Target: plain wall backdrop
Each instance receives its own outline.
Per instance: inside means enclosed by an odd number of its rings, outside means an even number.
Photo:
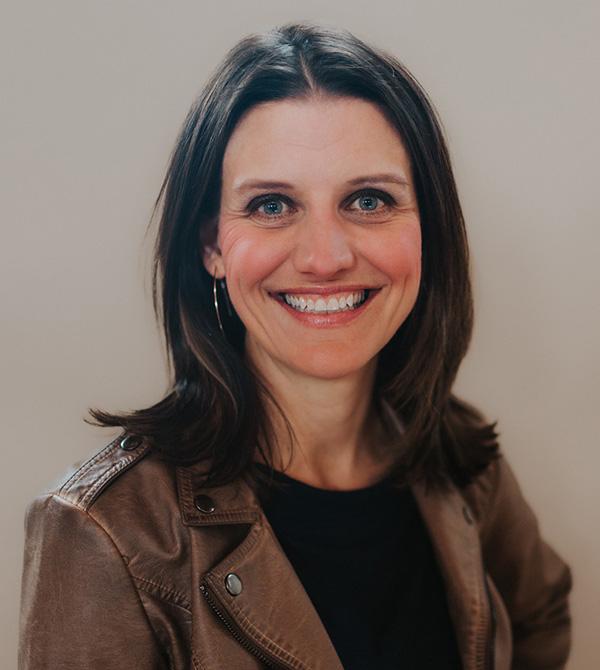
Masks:
[[[575,583],[573,596],[574,648],[569,669],[586,670],[600,666],[600,574],[598,410],[600,369],[598,168],[600,103],[598,81],[600,13],[596,2],[448,0],[330,1],[231,3],[58,0],[54,2],[2,3],[0,22],[1,242],[0,246],[2,441],[2,576],[0,598],[0,667],[15,667],[25,505],[69,466],[107,443],[117,433],[91,427],[81,421],[90,405],[112,410],[135,408],[158,401],[166,388],[165,360],[151,308],[149,274],[151,240],[143,237],[180,123],[211,70],[241,36],[292,20],[307,20],[347,29],[396,55],[424,85],[444,121],[470,237],[476,302],[476,325],[471,349],[461,371],[456,390],[498,422],[501,442],[548,539],[573,568]]]

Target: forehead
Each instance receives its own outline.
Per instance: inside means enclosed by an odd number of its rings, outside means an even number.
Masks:
[[[314,180],[335,176],[341,180],[355,175],[357,170],[379,172],[388,168],[404,169],[405,177],[409,177],[409,159],[399,134],[376,105],[362,99],[346,98],[319,98],[304,100],[289,99],[261,104],[250,109],[238,123],[227,145],[223,162],[223,179],[232,187],[249,177],[276,177],[284,174],[289,177],[301,179],[310,175]]]

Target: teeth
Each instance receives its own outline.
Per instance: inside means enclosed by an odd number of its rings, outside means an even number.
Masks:
[[[331,313],[350,310],[354,309],[362,304],[366,300],[367,294],[367,290],[361,290],[339,298],[332,297],[327,300],[319,297],[315,302],[310,298],[299,297],[295,295],[286,294],[282,294],[287,304],[298,311],[304,312],[321,313]]]

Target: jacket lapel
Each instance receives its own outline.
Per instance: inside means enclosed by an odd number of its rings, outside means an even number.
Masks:
[[[484,585],[484,573],[478,531],[471,513],[464,499],[456,488],[452,487],[446,491],[432,490],[419,483],[412,486],[413,493],[428,531],[445,584],[450,614],[452,619],[463,664],[464,670],[474,670],[485,667],[487,649],[489,617],[488,603]]]
[[[315,608],[276,537],[252,489],[242,479],[226,486],[210,488],[203,484],[196,467],[177,467],[177,480],[182,517],[185,524],[196,528],[191,534],[194,556],[192,574],[193,590],[205,594],[211,603],[216,619],[221,618],[215,610],[219,610],[232,627],[227,634],[232,640],[238,636],[244,639],[234,643],[261,653],[277,667],[317,670],[343,670],[340,660]],[[464,499],[455,487],[443,492],[415,484],[412,491],[429,534],[446,587],[449,608],[465,670],[476,670],[484,666],[489,619],[488,603],[484,588],[484,576],[478,532]],[[227,575],[234,575],[233,580],[242,590],[235,596],[227,586]],[[215,536],[213,526],[221,527],[222,532]]]
[[[195,588],[206,595],[217,620],[219,609],[235,632],[228,633],[232,638],[239,634],[249,644],[239,641],[244,646],[262,654],[277,667],[292,668],[299,670],[343,670],[342,665],[324,626],[308,595],[278,541],[251,488],[242,480],[224,487],[210,488],[201,485],[192,468],[179,468],[177,473],[180,502],[184,524],[197,527],[198,534],[192,533],[197,559],[193,561],[192,581]],[[216,526],[238,526],[229,529],[231,538],[237,538],[231,547],[214,547],[214,534],[208,534],[213,540],[213,547],[207,551],[208,542],[203,540],[201,531]],[[227,586],[227,575],[235,575],[232,582],[242,589],[233,596]],[[214,508],[214,512],[201,512],[193,501],[200,495],[204,497],[198,502],[206,509]],[[245,526],[247,532],[240,533],[240,526]]]

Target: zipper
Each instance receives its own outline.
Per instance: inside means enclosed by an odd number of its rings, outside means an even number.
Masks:
[[[251,642],[242,632],[238,625],[233,623],[230,618],[224,615],[222,610],[218,607],[217,603],[206,582],[202,582],[199,588],[208,604],[219,620],[230,633],[245,649],[256,657],[269,668],[289,670],[290,666],[286,665]],[[482,643],[478,647],[476,666],[482,670],[494,670],[494,645],[496,626],[496,615],[484,572],[484,590],[488,607],[489,621],[487,615],[485,622],[485,636]]]
[[[244,648],[256,657],[269,668],[289,670],[291,666],[285,665],[278,659],[261,649],[249,640],[242,632],[238,625],[231,621],[229,617],[225,616],[223,612],[218,606],[215,598],[209,589],[206,582],[202,582],[199,588],[206,600],[209,606],[223,625]]]

